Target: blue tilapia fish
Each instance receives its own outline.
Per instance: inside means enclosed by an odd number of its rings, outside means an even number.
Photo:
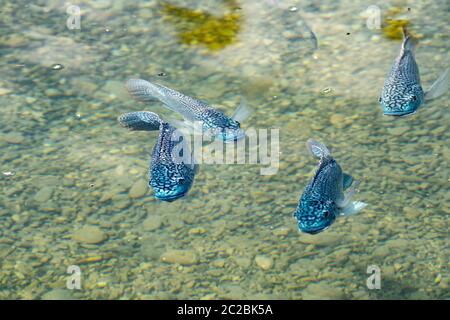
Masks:
[[[162,121],[158,115],[152,112],[146,111],[139,111],[137,112],[125,113],[118,118],[119,123],[124,127],[136,131],[159,131],[157,142],[153,148],[150,164],[149,177],[150,175],[149,185],[153,188],[155,197],[161,200],[171,202],[187,194],[193,183],[195,175],[197,171],[197,165],[192,164],[195,161],[183,161],[184,157],[178,157],[175,148],[190,155],[189,147],[182,136],[175,136],[174,133],[177,129],[167,123]],[[176,137],[180,137],[177,141]]]
[[[414,54],[416,44],[414,39],[410,36],[405,28],[403,28],[403,41],[400,52],[393,65],[384,84],[379,102],[383,108],[384,115],[397,116],[405,116],[415,113],[424,100],[430,100],[438,97],[445,93],[448,88],[449,82],[449,67],[444,72],[435,82],[428,91],[424,92],[421,85],[419,71]]]
[[[352,198],[356,190],[358,183],[353,183],[353,177],[343,172],[340,166],[333,158],[327,148],[322,144],[310,138],[307,142],[307,147],[314,156],[320,159],[318,168],[313,178],[307,186],[301,197],[297,208],[294,215],[298,222],[299,229],[303,232],[311,234],[316,234],[327,229],[336,219],[340,215],[349,215],[357,213],[367,205],[362,202],[351,202]]]
[[[184,123],[171,119],[170,123],[179,129],[196,129],[203,133],[207,133],[218,137],[226,142],[231,142],[245,137],[245,132],[240,127],[240,121],[244,120],[250,115],[251,111],[246,105],[243,99],[233,115],[229,117],[200,100],[185,95],[179,92],[159,84],[149,82],[145,80],[137,79],[131,79],[126,82],[125,86],[129,92],[135,99],[143,102],[158,101],[162,102],[167,108],[182,115],[184,119]],[[195,126],[200,122],[201,128]]]

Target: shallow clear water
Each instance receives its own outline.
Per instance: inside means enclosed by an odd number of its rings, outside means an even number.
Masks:
[[[448,285],[449,135],[448,95],[426,103],[416,115],[398,119],[383,117],[378,101],[383,81],[400,48],[400,41],[389,39],[381,30],[367,28],[367,1],[209,1],[199,5],[196,1],[76,1],[81,10],[81,29],[68,29],[65,1],[4,2],[1,6],[0,41],[0,172],[0,299],[76,298],[130,299],[449,299]],[[167,115],[171,114],[159,104],[142,104],[131,99],[123,87],[123,82],[134,76],[158,82],[211,103],[230,116],[243,95],[255,112],[242,127],[280,130],[280,166],[276,175],[260,176],[261,165],[202,165],[187,197],[171,203],[157,201],[146,187],[149,156],[158,133],[128,132],[119,126],[116,119],[121,113],[146,109]],[[301,234],[292,215],[305,186],[318,164],[306,151],[303,142],[312,137],[325,143],[346,172],[362,182],[355,198],[370,205],[356,216],[339,218],[329,229],[315,236]],[[411,23],[410,31],[421,38],[416,55],[424,88],[428,87],[448,65],[449,1],[397,1],[380,4],[382,16],[396,7]],[[67,268],[73,264],[81,268],[81,290],[66,290]],[[381,273],[381,289],[369,290],[366,284],[370,265],[378,266]],[[308,32],[308,25],[318,38],[317,50]]]

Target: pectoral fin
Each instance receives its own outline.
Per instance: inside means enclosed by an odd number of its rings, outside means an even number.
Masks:
[[[182,135],[202,135],[202,128],[200,122],[194,122],[184,119],[183,121],[176,119],[172,117],[164,117],[163,120],[164,121],[168,123],[177,129],[181,131]]]
[[[241,101],[239,107],[236,109],[231,117],[232,119],[236,121],[241,122],[247,119],[253,112],[253,110],[249,107],[248,106],[245,98],[243,97],[241,97]]]
[[[341,210],[341,215],[347,216],[351,215],[355,215],[367,206],[367,203],[356,201],[349,203],[348,205]]]
[[[437,98],[442,95],[447,91],[449,86],[449,82],[450,68],[447,68],[444,72],[433,84],[425,94],[425,100],[429,100]]]
[[[353,186],[349,187],[349,189],[345,192],[344,197],[345,198],[341,201],[339,201],[338,205],[340,208],[344,208],[348,206],[350,203],[353,197],[356,192],[356,190],[360,184],[359,181],[354,181]]]
[[[344,173],[343,174],[343,190],[345,190],[347,189],[352,185],[353,181],[353,177],[351,175]]]

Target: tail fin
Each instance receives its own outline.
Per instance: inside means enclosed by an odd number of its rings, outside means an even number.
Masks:
[[[433,84],[430,88],[425,94],[425,99],[430,100],[438,97],[445,93],[448,89],[449,85],[449,80],[450,68],[447,68],[444,72]]]
[[[402,46],[403,51],[410,51],[414,53],[415,48],[417,43],[417,40],[409,34],[409,33],[406,26],[402,26],[403,37],[403,41]]]
[[[136,112],[132,112],[123,114],[117,118],[120,125],[133,131],[155,131],[160,129],[161,120],[157,114],[152,112],[146,111],[140,111]]]
[[[153,85],[149,82],[145,80],[139,79],[129,79],[125,84],[125,86],[128,91],[132,97],[139,101],[144,102],[158,101],[159,99],[156,97],[154,95]]]
[[[308,149],[311,153],[314,156],[318,158],[324,158],[332,155],[330,153],[326,146],[321,143],[317,141],[312,139],[308,139],[306,145]]]

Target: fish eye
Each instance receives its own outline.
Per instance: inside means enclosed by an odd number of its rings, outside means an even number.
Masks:
[[[415,96],[412,96],[413,101],[416,101],[417,99],[418,98],[414,95]]]
[[[383,101],[382,100],[381,96],[380,98],[379,96],[379,102]]]
[[[327,218],[332,214],[328,211],[324,211],[324,217]]]

